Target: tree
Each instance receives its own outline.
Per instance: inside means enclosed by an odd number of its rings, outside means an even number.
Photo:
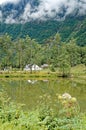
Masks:
[[[7,34],[6,34],[0,37],[0,52],[1,56],[0,54],[1,62],[2,69],[3,68],[7,67],[11,65],[11,61],[13,54],[11,46],[12,47],[11,43],[12,45],[11,37]]]
[[[86,67],[86,45],[85,47],[81,47],[81,63],[85,65]]]
[[[16,61],[17,67],[18,67],[22,69],[23,69],[24,63],[23,62],[24,56],[24,52],[25,48],[24,39],[21,38],[17,40],[15,48],[16,50],[16,57],[17,63]]]
[[[66,50],[65,46],[62,46],[61,48],[61,52],[58,59],[58,64],[61,76],[63,77],[67,77],[70,76],[70,71],[71,65],[70,64],[69,55],[67,51]]]
[[[69,54],[70,62],[71,66],[77,66],[75,65],[80,64],[80,62],[81,58],[80,60],[81,56],[80,58],[79,46],[76,45],[76,40],[75,39],[71,39],[70,41],[66,46],[67,51]]]
[[[57,33],[54,38],[52,42],[51,40],[50,46],[50,50],[51,54],[50,53],[51,57],[50,55],[52,63],[54,67],[58,67],[58,59],[60,54],[62,43],[61,42],[61,38],[59,34]]]

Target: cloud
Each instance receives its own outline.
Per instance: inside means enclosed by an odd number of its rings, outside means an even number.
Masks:
[[[7,23],[13,24],[14,23],[18,23],[18,19],[19,18],[15,19],[15,16],[17,12],[16,10],[12,10],[11,12],[7,17],[5,21]]]
[[[24,10],[24,13],[22,15],[22,19],[26,21],[30,20],[31,19],[38,19],[43,20],[51,18],[57,18],[57,20],[62,19],[63,17],[63,19],[68,15],[73,13],[73,14],[77,12],[78,10],[78,13],[76,14],[81,15],[86,14],[86,0],[79,0],[81,1],[77,0],[52,0],[54,1],[50,0],[40,0],[40,3],[38,7],[36,7],[32,10],[29,4],[27,5],[26,6]]]
[[[20,1],[18,0],[0,0],[0,5],[7,3],[18,3]]]
[[[4,4],[8,2],[9,4],[9,2],[14,3],[20,4],[19,1],[23,3],[26,1],[28,2],[23,6],[23,11],[19,14],[17,18],[13,16],[19,12],[18,8],[14,8],[16,9],[10,11],[10,12],[6,18],[5,22],[9,23],[10,22],[14,23],[15,22],[27,22],[33,19],[34,20],[38,19],[39,20],[46,20],[51,18],[54,19],[60,20],[65,19],[66,16],[68,15],[77,13],[77,15],[85,15],[86,13],[86,0],[39,0],[39,4],[37,5],[32,6],[31,4],[35,1],[35,2],[38,0],[0,0],[0,4]],[[21,7],[21,5],[20,5],[20,9]],[[3,15],[3,12],[2,13]]]

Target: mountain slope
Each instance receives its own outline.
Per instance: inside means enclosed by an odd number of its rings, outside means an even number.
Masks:
[[[63,21],[50,20],[43,22],[45,21],[33,21],[23,24],[9,24],[1,23],[0,26],[0,33],[1,35],[6,33],[10,34],[13,38],[14,39],[18,38],[19,37],[26,37],[24,36],[28,35],[32,38],[36,39],[39,43],[43,43],[47,41],[46,40],[55,35],[57,32],[60,33],[61,37],[62,37],[62,41],[67,41],[73,37],[76,39],[78,44],[84,46],[82,45],[86,45],[86,18],[84,17],[68,17]]]
[[[62,1],[56,0],[53,1],[49,0],[17,0],[17,3],[15,3],[14,0],[9,0],[14,2],[8,2],[3,4],[0,4],[0,35],[2,35],[6,33],[10,34],[13,38],[14,39],[18,38],[19,37],[24,37],[27,35],[28,35],[32,38],[36,39],[39,43],[45,43],[49,38],[54,36],[57,32],[60,33],[61,37],[62,37],[62,41],[66,42],[72,38],[72,37],[75,38],[78,44],[84,46],[82,45],[86,45],[86,14],[86,1],[84,0],[66,0]]]

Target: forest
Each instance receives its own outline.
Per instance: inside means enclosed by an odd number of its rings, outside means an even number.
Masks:
[[[31,39],[29,36],[27,36],[24,38],[19,38],[13,41],[11,36],[7,34],[0,36],[0,68],[1,70],[8,69],[12,69],[14,68],[23,70],[26,65],[29,64],[36,64],[40,66],[44,64],[48,64],[50,69],[50,70],[55,71],[55,68],[60,68],[60,70],[64,73],[62,74],[68,73],[70,72],[70,68],[76,66],[80,64],[82,64],[86,65],[86,46],[82,47],[77,45],[76,42],[76,40],[72,38],[68,43],[63,42],[61,41],[61,37],[59,33],[57,33],[54,37],[48,40],[46,44],[39,44],[35,39]]]
[[[86,44],[86,20],[85,16],[77,17],[72,16],[68,16],[65,20],[61,21],[57,21],[52,19],[51,20],[43,21],[34,21],[33,19],[33,21],[21,24],[22,23],[14,24],[16,23],[12,24],[8,23],[10,24],[8,24],[0,22],[0,35],[5,35],[3,34],[8,33],[11,37],[12,35],[12,39],[16,39],[20,37],[21,38],[25,38],[27,34],[28,35],[32,38],[30,39],[36,39],[37,42],[41,44],[43,44],[47,42],[47,40],[54,37],[56,33],[59,33],[61,37],[61,41],[65,42],[69,42],[73,36],[74,39],[76,39],[76,43],[81,46],[85,46]]]

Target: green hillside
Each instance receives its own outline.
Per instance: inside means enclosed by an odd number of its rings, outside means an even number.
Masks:
[[[26,37],[26,35],[28,35],[32,38],[39,42],[39,43],[43,43],[47,41],[48,38],[49,40],[49,38],[54,36],[57,32],[59,32],[62,38],[62,41],[67,41],[71,39],[72,37],[76,39],[78,44],[84,46],[82,45],[86,45],[86,18],[84,17],[74,18],[76,17],[69,17],[67,18],[63,21],[57,21],[53,20],[45,21],[33,21],[28,23],[22,24],[10,24],[0,23],[0,33],[1,35],[6,33],[10,34],[13,38],[14,39],[18,38],[19,37]]]

